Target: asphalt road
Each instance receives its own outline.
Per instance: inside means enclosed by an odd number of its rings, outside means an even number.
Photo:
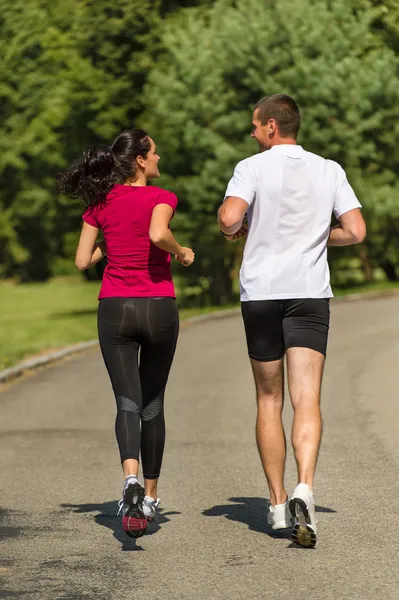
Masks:
[[[267,491],[254,440],[255,399],[240,317],[214,320],[183,328],[167,392],[167,443],[160,493],[163,509],[158,528],[136,542],[124,537],[116,513],[122,481],[114,433],[114,398],[97,348],[42,370],[3,389],[0,400],[0,597],[36,600],[193,599],[253,600],[262,599],[284,600],[399,599],[399,486],[398,401],[399,379],[399,297],[347,303],[333,303],[330,344],[323,388],[324,434],[315,487],[319,526],[318,546],[314,551],[294,547],[286,534],[275,535],[265,522],[265,502]],[[296,484],[294,460],[290,453],[287,466],[288,490]],[[293,415],[288,401],[284,413],[288,428]]]

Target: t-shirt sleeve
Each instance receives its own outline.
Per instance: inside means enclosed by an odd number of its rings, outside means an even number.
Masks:
[[[255,176],[251,168],[246,161],[239,162],[235,168],[233,176],[228,184],[225,195],[225,199],[230,196],[238,197],[244,200],[250,206],[255,198],[256,188]]]
[[[85,222],[94,227],[99,228],[100,228],[100,226],[98,222],[98,207],[99,206],[95,205],[93,206],[89,206],[85,212],[83,213],[82,218]]]
[[[177,196],[173,193],[165,190],[163,190],[155,197],[154,202],[154,207],[161,204],[165,204],[169,205],[173,209],[173,213],[175,212],[178,204],[178,200]]]
[[[335,216],[337,219],[345,213],[353,209],[362,207],[355,194],[354,191],[349,183],[345,171],[338,165],[339,170],[338,175],[337,188],[333,211]]]

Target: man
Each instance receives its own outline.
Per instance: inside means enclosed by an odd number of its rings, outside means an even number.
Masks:
[[[361,206],[348,182],[344,171],[338,164],[306,151],[296,143],[301,120],[297,102],[283,93],[261,99],[254,108],[252,136],[258,142],[260,153],[241,161],[236,167],[218,214],[219,227],[223,235],[233,241],[248,233],[240,273],[241,304],[249,355],[256,385],[257,405],[256,439],[270,494],[268,520],[274,529],[283,529],[293,525],[292,539],[301,546],[315,547],[317,534],[313,483],[322,430],[320,407],[320,393],[329,326],[329,298],[333,296],[329,281],[327,258],[327,245],[343,246],[360,243],[365,239],[366,229],[360,210]],[[288,387],[294,411],[292,441],[298,472],[298,483],[289,502],[284,483],[286,444],[282,420],[284,381],[283,355],[286,355]],[[336,227],[330,228],[332,212],[340,223]],[[248,226],[242,222],[246,214],[248,219]]]

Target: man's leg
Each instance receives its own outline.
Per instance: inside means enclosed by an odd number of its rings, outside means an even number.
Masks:
[[[241,306],[247,340],[247,344],[256,386],[258,413],[257,411],[256,436],[259,452],[270,491],[270,500],[273,506],[286,503],[287,495],[283,482],[286,454],[286,443],[282,420],[284,385],[284,372],[283,368],[284,346],[282,315],[282,307],[279,301],[268,300],[242,302]]]
[[[255,380],[257,399],[257,406],[256,437],[259,452],[270,491],[270,500],[272,505],[283,504],[287,501],[287,493],[284,486],[284,476],[286,453],[286,443],[282,420],[282,413],[284,397],[284,380],[283,359],[266,362],[260,362],[251,358],[251,364]]]
[[[329,322],[329,299],[310,299],[286,300],[283,306],[284,313],[283,322],[284,337],[287,359],[287,380],[294,412],[292,432],[292,440],[298,472],[298,484],[294,491],[289,504],[290,511],[295,520],[292,535],[293,541],[301,546],[313,548],[316,544],[317,530],[313,484],[322,431],[322,422],[320,410],[320,392],[327,345]]]
[[[320,409],[320,395],[323,370],[325,359],[324,355],[317,351],[301,347],[292,347],[287,350],[287,377],[289,390],[294,412],[294,417],[292,431],[292,440],[298,472],[298,483],[306,483],[311,491],[313,488],[313,482],[320,443],[322,430],[322,421]]]

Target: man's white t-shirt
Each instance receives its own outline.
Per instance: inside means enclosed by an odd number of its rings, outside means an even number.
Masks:
[[[328,298],[333,296],[327,260],[327,242],[329,235],[332,212],[338,218],[347,211],[361,207],[343,169],[335,162],[306,151],[300,145],[276,145],[269,150],[250,157],[237,164],[224,196],[237,196],[249,204],[247,214],[249,227],[240,274],[241,301],[277,299],[313,298]]]

